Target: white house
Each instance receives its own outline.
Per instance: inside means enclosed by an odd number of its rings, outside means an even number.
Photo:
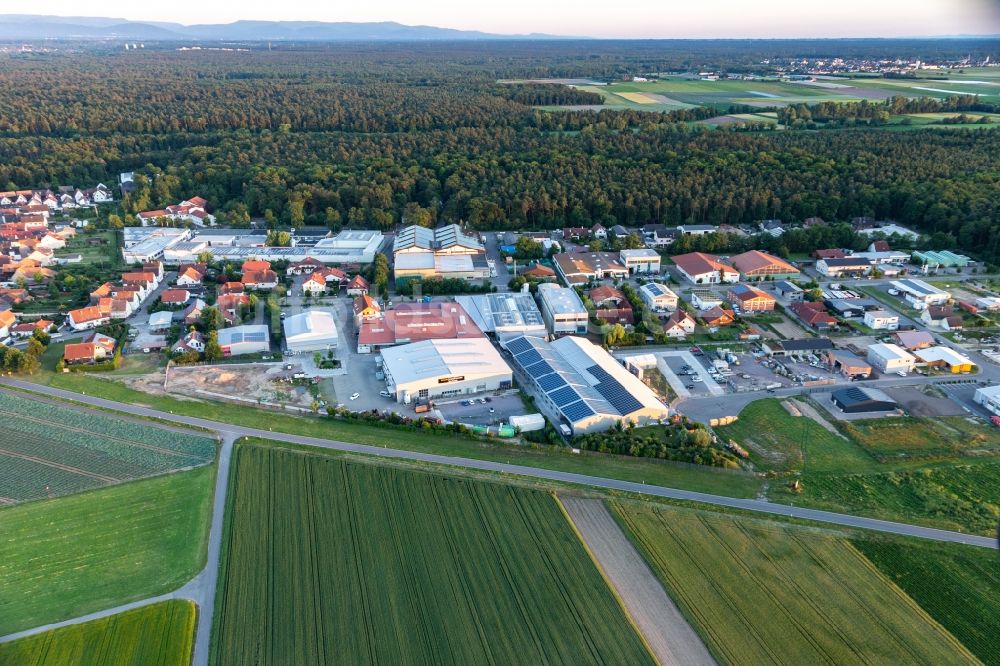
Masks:
[[[667,319],[664,325],[664,332],[668,337],[682,339],[695,331],[696,323],[694,319],[684,310],[678,309]]]
[[[898,315],[892,314],[885,310],[874,310],[866,311],[863,318],[863,323],[871,329],[880,330],[894,330],[898,329],[899,321]]]

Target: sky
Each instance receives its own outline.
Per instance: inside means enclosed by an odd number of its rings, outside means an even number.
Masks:
[[[174,0],[159,2],[101,4],[76,0],[48,0],[34,7],[4,8],[12,0],[0,0],[0,13],[31,11],[54,15],[77,16],[81,15],[122,17],[131,20],[193,23],[225,23],[240,20],[394,21],[410,25],[425,25],[508,34],[540,33],[611,38],[714,38],[859,37],[1000,34],[1000,0],[615,0],[611,2],[592,0],[506,0],[497,3],[478,0],[368,0],[361,2],[310,0]]]

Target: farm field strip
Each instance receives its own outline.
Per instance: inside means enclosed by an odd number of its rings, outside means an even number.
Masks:
[[[70,664],[112,666],[185,666],[190,663],[194,634],[196,607],[191,601],[172,600],[149,605],[112,616],[52,630],[6,643],[0,644],[0,662],[6,666],[65,666]]]
[[[885,539],[854,540],[854,546],[891,580],[902,589],[986,664],[1000,664],[1000,556],[997,552],[935,544],[904,542]]]
[[[224,543],[212,647],[212,663],[238,663],[258,659],[274,663],[319,663],[332,658],[355,663],[651,663],[650,656],[550,495],[535,491],[352,462],[273,447],[240,444],[236,451],[230,503],[231,532]]]
[[[687,616],[691,619],[721,664],[798,663],[832,663],[841,664],[904,661],[914,663],[977,663],[973,655],[876,569],[845,540],[819,531],[753,520],[615,503],[617,516]]]
[[[203,466],[196,469],[0,509],[0,636],[65,620],[171,591],[188,581],[203,567],[215,466]]]
[[[32,401],[0,391],[0,454],[5,464],[0,477],[9,482],[0,486],[0,496],[9,503],[52,497],[95,487],[209,464],[214,460],[215,442],[208,437],[141,425],[108,416]],[[46,419],[36,415],[40,403],[46,406]]]

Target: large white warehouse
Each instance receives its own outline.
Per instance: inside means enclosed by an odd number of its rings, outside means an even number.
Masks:
[[[516,364],[532,383],[539,407],[555,424],[568,426],[574,435],[603,431],[615,426],[619,421],[641,425],[654,423],[669,416],[669,409],[661,403],[653,391],[616,361],[607,351],[583,338],[568,336],[550,343],[538,337],[522,336],[508,341],[507,346]]]
[[[338,332],[333,314],[326,310],[312,309],[305,312],[288,317],[283,322],[285,344],[288,351],[298,353],[302,352],[323,351],[337,348],[339,337]]]
[[[512,370],[487,338],[480,337],[468,339],[434,339],[382,349],[383,368],[388,388],[399,402],[404,402],[408,399],[426,398],[435,399],[507,389],[512,387]]]

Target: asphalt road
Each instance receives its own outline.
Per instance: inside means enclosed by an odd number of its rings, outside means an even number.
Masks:
[[[908,524],[773,503],[760,500],[735,498],[560,471],[486,461],[350,443],[261,430],[192,417],[178,415],[133,405],[129,405],[3,377],[0,383],[107,409],[119,410],[134,415],[156,418],[171,422],[216,430],[224,437],[251,436],[341,451],[515,475],[706,504],[827,523],[845,527],[871,530],[905,536],[998,549],[997,539]]]

